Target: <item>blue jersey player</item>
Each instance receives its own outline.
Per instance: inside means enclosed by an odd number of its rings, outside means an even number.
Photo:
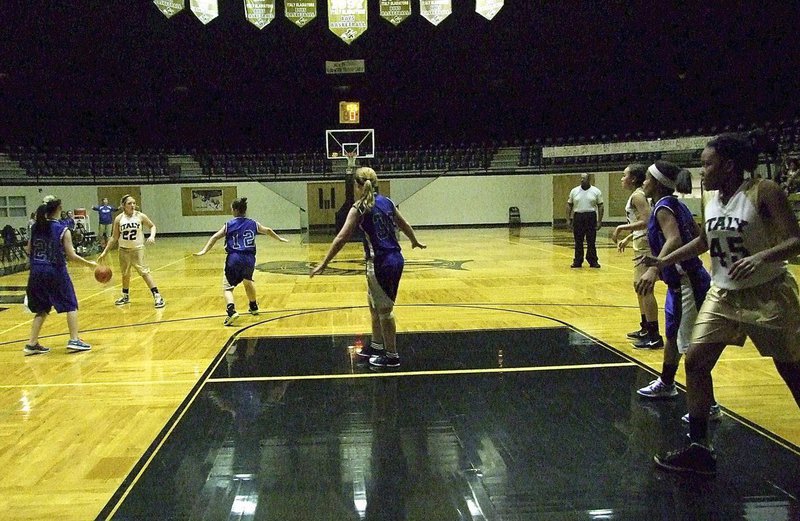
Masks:
[[[358,225],[363,230],[369,305],[372,324],[372,340],[370,346],[363,348],[358,354],[369,361],[371,365],[378,367],[397,368],[401,364],[396,347],[396,327],[393,310],[404,265],[404,261],[395,231],[397,227],[411,240],[412,248],[426,248],[425,244],[419,242],[412,227],[404,218],[391,200],[379,194],[377,190],[378,180],[374,170],[366,166],[357,169],[354,175],[355,191],[357,200],[350,210],[339,234],[335,237],[324,260],[310,272],[311,277],[321,273],[344,246]]]
[[[30,339],[23,349],[25,355],[43,354],[49,352],[49,348],[42,346],[38,341],[41,328],[50,311],[54,308],[57,312],[66,314],[70,337],[67,344],[67,350],[75,352],[90,350],[90,346],[78,337],[77,300],[73,285],[67,270],[66,259],[76,261],[90,267],[96,267],[96,263],[82,258],[75,253],[69,228],[58,220],[62,209],[60,200],[52,196],[47,196],[37,210],[35,223],[31,230],[31,236],[26,248],[30,258],[30,270],[26,294],[27,308],[35,314],[32,324]]]
[[[226,309],[227,315],[223,323],[227,326],[233,325],[239,315],[236,311],[233,290],[239,283],[243,283],[249,302],[249,310],[251,314],[258,315],[259,311],[253,277],[256,255],[256,236],[260,234],[267,235],[282,242],[288,242],[288,240],[279,236],[272,229],[265,227],[256,221],[246,217],[247,209],[247,198],[233,200],[231,208],[234,218],[227,222],[221,229],[211,236],[205,246],[194,256],[201,256],[210,250],[219,239],[225,237],[227,255],[223,275],[223,290],[226,303]]]
[[[679,263],[660,268],[649,266],[635,286],[640,294],[652,292],[655,282],[660,278],[668,287],[665,308],[666,341],[661,376],[645,387],[637,391],[640,396],[653,399],[670,398],[677,396],[675,377],[681,357],[687,353],[691,340],[692,330],[700,308],[710,287],[710,277],[699,257],[691,256]],[[676,190],[685,193],[691,192],[691,173],[687,170],[681,170],[677,165],[664,161],[658,161],[649,167],[643,187],[646,196],[654,201],[653,210],[648,223],[648,240],[653,256],[662,257],[689,243],[699,235],[699,229],[689,209],[673,194]],[[710,411],[717,420],[720,416],[719,407],[715,403]]]

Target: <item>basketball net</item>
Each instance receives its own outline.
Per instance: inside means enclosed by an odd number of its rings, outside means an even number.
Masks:
[[[357,152],[345,152],[345,157],[347,160],[347,173],[350,174],[354,173],[355,165],[356,167]]]

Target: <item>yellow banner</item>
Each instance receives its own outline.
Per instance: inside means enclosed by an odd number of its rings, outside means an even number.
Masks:
[[[257,27],[258,29],[262,29],[275,18],[275,0],[244,0],[245,15],[247,20]]]
[[[380,16],[396,26],[399,24],[412,14],[411,0],[380,0]]]
[[[184,9],[184,0],[155,0],[153,2],[162,13],[168,18],[181,11]]]
[[[317,7],[316,0],[294,1],[286,0],[285,3],[285,17],[297,25],[297,26],[302,27],[317,16]]]
[[[328,21],[329,29],[346,43],[349,44],[366,31],[368,26],[367,5],[367,0],[328,0]]]
[[[452,7],[451,0],[420,0],[420,14],[436,27],[440,23],[452,13]]]
[[[190,0],[190,8],[197,18],[205,25],[217,17],[219,13],[217,0]]]
[[[476,0],[476,12],[484,17],[488,20],[492,20],[494,17],[504,5],[504,0]]]

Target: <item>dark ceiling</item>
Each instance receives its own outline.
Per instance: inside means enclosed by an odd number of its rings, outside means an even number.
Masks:
[[[377,0],[370,0],[369,30],[349,46],[327,29],[326,2],[319,0],[319,17],[301,29],[283,17],[283,0],[278,0],[278,17],[261,31],[245,20],[242,0],[220,0],[220,17],[205,26],[187,9],[168,20],[149,0],[6,0],[0,12],[0,139],[10,144],[86,144],[93,145],[306,147],[322,143],[324,128],[336,128],[338,100],[361,99],[363,127],[375,128],[379,144],[442,143],[687,128],[795,118],[798,114],[800,9],[795,2],[614,2],[509,0],[492,22],[474,13],[475,0],[453,0],[454,14],[435,27],[418,14],[418,0],[413,0],[414,15],[396,27],[378,17]],[[325,75],[325,60],[365,59],[365,75]]]

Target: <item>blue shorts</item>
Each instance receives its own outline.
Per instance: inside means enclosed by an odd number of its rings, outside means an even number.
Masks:
[[[27,292],[28,308],[34,313],[49,313],[53,307],[59,313],[75,311],[79,308],[73,285],[68,273],[66,266],[56,266],[32,264],[28,279]]]
[[[383,291],[389,298],[392,302],[396,301],[400,281],[404,266],[404,258],[400,252],[392,252],[372,259],[375,278]]]
[[[231,289],[236,286],[244,280],[252,281],[255,267],[255,254],[236,252],[232,252],[227,254],[225,265],[223,287],[225,289]]]

